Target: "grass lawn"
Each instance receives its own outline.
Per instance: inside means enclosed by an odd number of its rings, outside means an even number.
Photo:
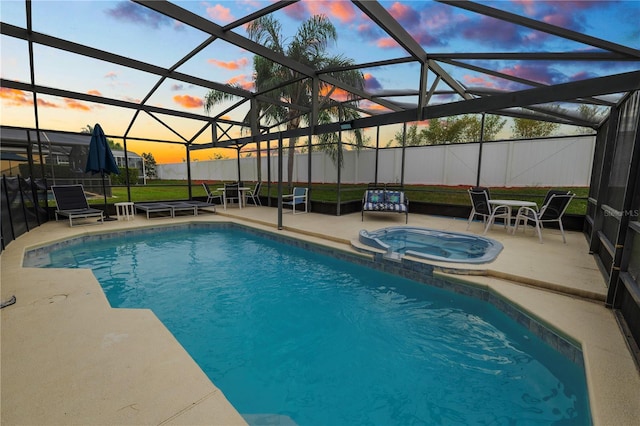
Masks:
[[[411,203],[417,201],[441,204],[470,205],[469,197],[467,192],[468,186],[405,185],[405,192]],[[184,200],[189,198],[188,187],[185,181],[157,181],[149,181],[146,186],[138,185],[131,187],[131,198],[133,202],[167,200]],[[492,198],[516,199],[534,201],[540,206],[549,187],[518,187],[516,188],[491,188]],[[565,189],[576,193],[576,197],[571,201],[566,213],[584,215],[586,211],[588,191],[588,187],[554,187],[554,189]],[[312,188],[312,199],[316,201],[337,202],[337,184],[314,184]],[[367,184],[342,184],[340,188],[341,202],[361,200]],[[127,187],[112,187],[113,196],[108,199],[109,203],[128,200]],[[206,197],[205,192],[199,181],[192,184],[192,197]],[[274,183],[269,190],[272,197],[277,196],[277,187]],[[90,200],[91,204],[103,204],[103,197]],[[209,181],[211,188],[222,186],[222,182]],[[263,184],[261,193],[264,197],[268,194],[266,184]],[[254,183],[246,183],[247,186],[253,187]],[[289,192],[285,184],[284,193]],[[297,186],[304,186],[304,183],[298,183]]]

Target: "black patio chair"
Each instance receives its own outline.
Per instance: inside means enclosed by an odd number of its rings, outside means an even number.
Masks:
[[[576,194],[567,191],[555,190],[549,190],[545,197],[542,207],[538,210],[528,207],[521,207],[517,213],[514,233],[516,232],[521,221],[524,223],[523,232],[529,222],[533,222],[539,237],[540,243],[543,243],[541,230],[544,223],[557,222],[562,235],[563,243],[567,244],[562,222],[562,218],[570,202]]]

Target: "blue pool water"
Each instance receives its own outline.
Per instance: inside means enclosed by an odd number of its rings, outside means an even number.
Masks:
[[[277,242],[235,228],[174,230],[72,244],[51,252],[49,267],[92,268],[113,307],[152,309],[241,414],[254,423],[264,414],[287,416],[299,425],[515,424],[538,425],[583,425],[591,423],[583,368],[573,363],[488,303]]]
[[[503,249],[503,245],[499,242],[491,239],[470,234],[437,230],[426,228],[401,226],[403,227],[388,227],[373,231],[360,230],[359,241],[371,247],[386,250],[389,256],[397,256],[410,255],[438,261],[472,263],[485,263],[493,261]]]

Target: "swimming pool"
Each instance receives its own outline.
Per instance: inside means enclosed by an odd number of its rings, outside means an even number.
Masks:
[[[404,227],[388,227],[373,231],[360,230],[359,241],[368,246],[388,251],[385,256],[392,258],[399,258],[405,254],[437,261],[470,263],[474,264],[491,262],[496,258],[503,248],[502,244],[495,240],[470,234],[437,230],[426,228],[402,226]]]
[[[268,414],[289,418],[301,425],[350,424],[459,424],[519,421],[531,424],[565,420],[566,424],[587,424],[591,421],[582,365],[570,361],[488,303],[302,249],[231,226],[203,228],[189,226],[160,232],[130,233],[98,239],[83,237],[76,243],[64,243],[46,254],[40,253],[40,266],[92,268],[113,307],[152,309],[218,387],[250,423],[258,423]]]

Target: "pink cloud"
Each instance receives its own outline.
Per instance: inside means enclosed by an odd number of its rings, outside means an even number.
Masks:
[[[250,78],[245,74],[241,74],[241,75],[236,76],[227,81],[227,84],[240,86],[242,88],[246,90],[253,90],[254,88],[254,83],[252,79]]]
[[[306,7],[303,2],[298,2],[288,6],[283,10],[286,15],[295,20],[300,21],[305,20],[308,15],[308,11]]]
[[[482,77],[468,75],[464,75],[463,78],[465,82],[466,83],[472,85],[479,85],[479,86],[495,88],[496,84],[493,82]]]
[[[355,16],[355,11],[353,6],[351,2],[341,1],[334,1],[329,3],[329,11],[330,9],[329,17],[334,17],[343,22],[350,22],[354,20]]]
[[[388,10],[392,17],[404,24],[408,24],[413,26],[419,24],[419,14],[412,8],[405,4],[399,2],[395,2]]]
[[[207,7],[206,12],[208,16],[217,22],[223,22],[227,23],[235,20],[234,16],[231,13],[230,9],[225,7],[220,4],[215,4],[217,5]]]
[[[27,97],[27,93],[21,90],[17,89],[13,89],[4,87],[0,87],[0,98],[7,101],[9,105],[16,106],[32,106],[33,104],[31,97]]]
[[[235,61],[231,61],[227,62],[221,61],[214,59],[209,59],[208,62],[212,64],[221,68],[232,70],[236,70],[245,67],[249,62],[247,58],[242,58]]]
[[[112,80],[117,78],[118,77],[116,72],[112,71],[105,74],[104,78],[112,79]]]
[[[91,109],[90,107],[79,101],[73,99],[65,98],[64,99],[65,104],[68,108],[73,109],[84,111],[90,111]]]
[[[203,106],[203,100],[197,97],[193,97],[189,95],[174,95],[173,98],[174,102],[186,108],[199,108]]]
[[[399,47],[398,43],[393,39],[391,37],[387,37],[385,38],[381,38],[377,40],[376,45],[377,47],[385,49],[388,48],[395,48]]]
[[[88,94],[98,96],[103,96],[101,92],[97,90],[93,89],[94,90],[90,90],[86,93]]]

